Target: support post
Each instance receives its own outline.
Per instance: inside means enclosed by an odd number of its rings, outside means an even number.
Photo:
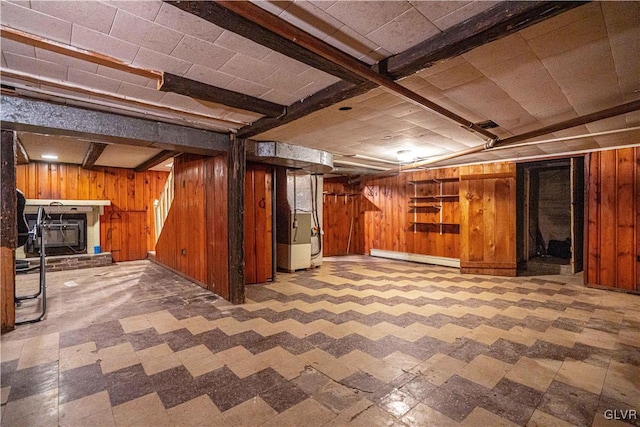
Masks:
[[[0,155],[0,234],[1,268],[1,294],[0,299],[1,321],[1,332],[6,332],[15,329],[15,307],[14,303],[15,289],[15,252],[17,241],[17,220],[16,169],[16,133],[8,130],[1,130]]]
[[[231,142],[227,157],[228,165],[228,236],[229,300],[234,304],[242,304],[245,300],[244,288],[245,284],[244,232],[244,187],[246,164],[246,140],[237,138],[231,134]]]

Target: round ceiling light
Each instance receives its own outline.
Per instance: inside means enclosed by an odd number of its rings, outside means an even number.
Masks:
[[[398,161],[406,163],[413,162],[416,158],[416,157],[413,151],[409,150],[401,150],[397,152],[397,157]]]

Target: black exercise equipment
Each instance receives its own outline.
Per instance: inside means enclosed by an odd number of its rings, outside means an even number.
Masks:
[[[16,272],[23,272],[37,268],[39,268],[39,288],[38,292],[32,295],[18,296],[15,292],[15,281],[14,284],[14,302],[19,307],[22,301],[34,299],[41,297],[41,303],[42,309],[40,315],[35,318],[22,321],[18,321],[14,324],[19,325],[38,322],[44,319],[46,312],[46,255],[43,228],[43,222],[45,218],[45,211],[43,207],[38,207],[37,221],[33,230],[29,231],[24,215],[24,209],[26,202],[24,195],[20,190],[17,190],[18,202],[17,229],[18,227],[18,247],[23,246],[31,235],[32,239],[40,238],[40,258],[39,267],[29,268],[27,262],[25,267],[25,261],[16,262]]]

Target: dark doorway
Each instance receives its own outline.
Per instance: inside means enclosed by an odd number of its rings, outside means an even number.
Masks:
[[[518,214],[517,219],[518,275],[574,274],[583,270],[584,199],[584,158],[574,158],[519,164],[517,170],[517,179],[518,193],[517,204]]]

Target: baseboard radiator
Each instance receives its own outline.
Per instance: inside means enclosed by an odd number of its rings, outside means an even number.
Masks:
[[[444,257],[429,255],[392,251],[376,249],[370,249],[370,255],[372,256],[391,259],[415,262],[429,264],[451,267],[460,268],[460,260],[455,258]]]

